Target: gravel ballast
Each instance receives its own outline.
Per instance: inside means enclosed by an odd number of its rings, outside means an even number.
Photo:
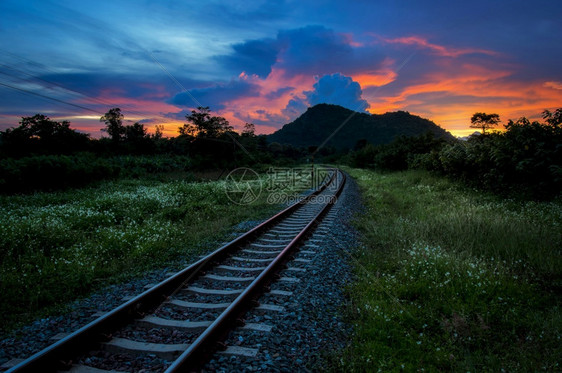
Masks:
[[[351,267],[348,259],[357,242],[355,231],[350,225],[353,215],[361,209],[361,200],[356,182],[348,177],[344,191],[336,204],[318,227],[317,232],[310,237],[301,249],[315,254],[297,253],[294,258],[310,259],[310,263],[289,262],[289,267],[305,268],[306,272],[282,271],[281,276],[299,278],[298,283],[280,282],[272,284],[271,288],[292,291],[293,297],[265,294],[259,299],[260,303],[281,305],[285,308],[284,312],[277,312],[252,310],[246,314],[245,319],[248,323],[263,323],[273,327],[270,333],[238,329],[230,333],[225,344],[257,349],[259,353],[254,357],[245,357],[220,353],[215,354],[212,360],[204,367],[204,371],[233,372],[257,371],[278,372],[323,371],[326,367],[328,356],[337,354],[349,341],[352,326],[345,323],[343,315],[346,304],[345,287],[351,280]]]

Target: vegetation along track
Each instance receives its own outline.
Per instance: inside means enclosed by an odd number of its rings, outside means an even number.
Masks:
[[[258,350],[233,345],[227,346],[223,342],[230,331],[237,327],[266,332],[270,329],[266,323],[244,323],[243,316],[251,308],[274,313],[281,309],[274,304],[258,304],[257,299],[264,293],[286,297],[292,296],[290,291],[270,291],[271,282],[298,282],[297,278],[279,275],[280,271],[286,269],[286,273],[302,272],[307,260],[292,257],[299,246],[314,230],[317,224],[328,211],[342,191],[346,175],[334,169],[319,188],[302,199],[244,234],[118,307],[13,367],[7,372],[27,372],[68,370],[78,372],[106,370],[121,371],[144,369],[169,372],[198,370],[217,350],[227,354],[250,356]]]

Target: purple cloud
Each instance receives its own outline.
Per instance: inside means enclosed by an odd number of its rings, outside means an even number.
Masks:
[[[243,71],[249,74],[254,74],[264,78],[276,67],[283,70],[286,76],[293,76],[302,74],[317,75],[331,74],[338,71],[348,75],[358,71],[369,71],[377,68],[383,61],[385,56],[380,49],[372,45],[362,46],[353,44],[348,35],[336,32],[323,26],[313,25],[300,28],[283,30],[279,31],[275,39],[269,38],[254,40],[250,40],[232,46],[233,52],[228,55],[218,56],[217,60],[235,75]]]
[[[220,84],[209,87],[198,89],[194,89],[189,92],[182,92],[177,94],[172,98],[168,102],[179,107],[196,107],[200,105],[205,106],[209,106],[213,110],[220,110],[225,108],[225,103],[234,99],[241,97],[255,97],[259,96],[259,86],[245,80],[241,79],[239,80],[232,80],[226,84]]]

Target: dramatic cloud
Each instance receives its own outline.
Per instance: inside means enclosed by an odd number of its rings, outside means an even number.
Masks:
[[[322,103],[334,104],[342,106],[355,111],[364,111],[370,107],[369,103],[361,97],[362,93],[361,86],[351,78],[338,73],[330,75],[326,75],[320,78],[313,86],[314,90],[304,92],[310,107]]]
[[[286,107],[282,111],[283,115],[288,119],[288,121],[292,120],[296,118],[304,112],[309,106],[305,101],[305,99],[299,98],[290,99]]]
[[[354,58],[353,48],[348,43],[344,36],[322,26],[309,26],[304,28],[282,31],[278,35],[277,40],[281,47],[281,52],[279,67],[285,69],[288,73],[311,74],[321,74],[330,73],[342,68],[353,62]]]
[[[254,40],[233,45],[234,54],[230,55],[226,55],[217,57],[218,61],[239,72],[244,72],[248,74],[254,74],[264,78],[271,73],[271,67],[275,64],[279,50],[278,43],[272,39],[266,39],[264,40]]]
[[[254,97],[259,96],[259,87],[247,79],[244,74],[237,80],[232,80],[226,84],[220,84],[205,88],[198,89],[194,89],[188,92],[182,92],[175,95],[168,103],[181,107],[189,107],[208,106],[215,110],[219,110],[224,109],[227,102],[240,97]]]
[[[268,93],[263,96],[267,99],[276,99],[282,97],[286,94],[293,91],[296,88],[292,87],[284,87]]]
[[[21,116],[43,113],[55,119],[69,119],[75,127],[96,134],[100,127],[99,116],[111,106],[121,106],[128,120],[143,120],[147,123],[164,123],[168,134],[174,135],[187,110],[200,104],[227,118],[236,129],[246,122],[255,122],[258,133],[270,132],[295,118],[316,103],[327,102],[374,113],[396,110],[406,110],[433,120],[460,136],[469,130],[470,116],[477,111],[497,112],[504,118],[514,118],[560,107],[562,100],[561,40],[562,24],[559,20],[562,3],[544,0],[528,1],[513,0],[509,5],[481,0],[456,3],[444,0],[402,3],[357,1],[353,2],[326,1],[320,8],[315,0],[269,1],[139,2],[116,0],[102,4],[93,0],[76,2],[47,0],[32,3],[15,0],[2,0],[0,4],[1,23],[0,57],[0,130],[16,125]]]
[[[353,41],[349,34],[338,33],[323,26],[308,26],[300,28],[283,30],[279,31],[275,39],[268,38],[257,40],[250,40],[243,43],[233,45],[231,54],[217,57],[218,61],[235,74],[242,72],[250,74],[255,74],[263,78],[270,74],[274,67],[283,71],[288,76],[307,74],[312,75],[324,75],[339,71],[345,73],[361,71],[371,71],[378,68],[385,58],[381,50],[372,46],[364,46]]]
[[[371,106],[362,96],[362,92],[360,84],[354,81],[351,77],[347,77],[339,73],[334,74],[325,75],[320,78],[316,78],[316,81],[313,86],[313,90],[302,92],[302,96],[293,96],[281,111],[287,122],[293,120],[303,113],[309,107],[322,103],[334,104],[342,106],[355,111],[365,111]]]

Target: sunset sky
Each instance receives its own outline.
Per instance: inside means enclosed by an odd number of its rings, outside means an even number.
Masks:
[[[189,111],[198,106],[208,106],[240,130],[245,122],[256,123],[257,133],[270,133],[296,118],[310,106],[323,102],[338,104],[353,110],[375,113],[402,110],[430,119],[457,136],[465,136],[475,130],[468,128],[472,113],[479,111],[499,113],[503,123],[523,116],[538,119],[542,110],[562,108],[562,1],[527,1],[317,1],[163,1],[129,0],[95,1],[1,0],[0,8],[0,131],[17,125],[21,117],[41,113],[58,120],[69,120],[74,128],[101,136],[99,117],[111,107],[120,107],[128,121],[142,121],[151,131],[156,124],[164,124],[166,134],[173,136]]]

